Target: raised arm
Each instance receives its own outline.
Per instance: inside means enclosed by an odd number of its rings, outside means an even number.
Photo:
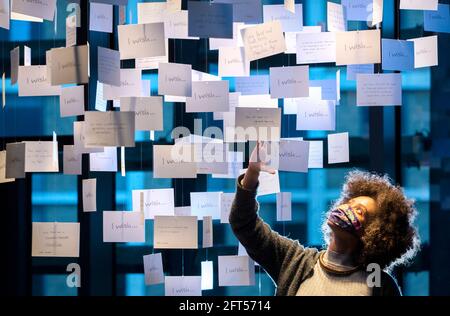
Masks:
[[[270,228],[270,226],[261,219],[258,214],[259,205],[256,199],[256,193],[258,185],[258,179],[260,172],[265,172],[274,173],[275,171],[267,166],[259,157],[259,152],[265,152],[264,144],[258,144],[251,156],[249,166],[245,174],[238,178],[235,198],[233,202],[229,218],[230,224],[234,233],[238,239],[245,248],[250,257],[261,265],[269,274],[275,282],[277,282],[281,268],[288,252],[294,247],[303,249],[298,243],[288,238],[281,236]]]

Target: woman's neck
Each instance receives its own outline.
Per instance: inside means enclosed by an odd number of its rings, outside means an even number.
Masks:
[[[349,255],[353,255],[356,253],[358,245],[358,241],[356,239],[350,238],[352,239],[346,238],[340,238],[334,234],[331,235],[330,243],[328,247],[331,251],[341,254]]]

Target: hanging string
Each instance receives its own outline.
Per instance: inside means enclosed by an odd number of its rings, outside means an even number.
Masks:
[[[208,68],[208,43],[209,39],[207,38],[205,38],[205,72],[208,73],[209,73]],[[209,124],[208,121],[208,112],[205,112],[205,118],[206,124],[205,128],[207,128]],[[202,131],[201,131],[202,133],[204,132]],[[211,5],[211,0],[210,3]]]
[[[38,62],[40,66],[41,64],[41,54],[40,56],[41,52],[41,26],[40,24],[42,23],[38,23]]]
[[[57,97],[59,100],[59,97],[55,96],[53,96],[53,104],[54,122],[54,129],[53,129],[56,133],[57,127],[57,117],[56,112],[57,114],[56,107],[56,101]],[[56,37],[57,21],[56,17],[57,15],[57,11],[55,14],[55,22],[54,20],[55,26],[55,32],[53,32],[53,48],[57,47],[56,46]]]
[[[184,276],[184,249],[181,249],[181,255],[182,259],[181,257],[182,267],[182,276]]]
[[[2,126],[3,144],[3,149],[6,149],[6,143],[5,145],[6,137],[6,128],[5,126],[6,122],[5,120],[6,112],[3,107],[3,103],[2,106]],[[4,60],[4,45],[5,41],[2,40],[2,73],[1,71],[2,79],[2,93],[6,94],[6,91],[3,91],[3,73],[6,73],[5,69]],[[6,85],[5,83],[5,87],[6,89]]]
[[[262,266],[258,265],[258,290],[259,296],[262,296],[262,289],[261,274],[261,267]]]

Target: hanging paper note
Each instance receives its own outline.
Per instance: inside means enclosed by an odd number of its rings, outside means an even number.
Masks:
[[[245,49],[245,57],[247,61],[251,61],[286,52],[286,45],[280,21],[271,21],[273,22],[268,22],[258,25],[245,28],[241,31]]]
[[[402,105],[402,78],[401,74],[359,74],[357,77],[357,106],[373,106]]]
[[[379,29],[375,30],[358,31],[344,32],[336,32],[336,65],[368,64],[373,63],[381,63],[381,50],[380,39],[381,33]]]
[[[80,223],[67,223],[45,222],[32,222],[32,257],[79,257]]]
[[[83,179],[82,183],[83,205],[83,211],[86,212],[96,212],[97,208],[96,197],[96,184],[97,182],[95,178],[91,179]]]
[[[349,162],[349,135],[346,131],[346,133],[330,134],[328,136],[328,163],[331,164],[340,163],[344,163]]]
[[[156,253],[154,254],[144,255],[143,258],[144,267],[145,281],[145,285],[151,285],[164,283],[164,277],[162,257],[161,253]]]
[[[233,9],[231,4],[203,2],[197,1],[188,1],[188,35],[203,38],[233,38]]]

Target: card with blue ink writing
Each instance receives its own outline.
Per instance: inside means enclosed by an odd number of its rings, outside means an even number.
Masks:
[[[371,17],[373,5],[373,0],[342,0],[342,5],[346,8],[347,20],[352,21],[372,21]]]
[[[424,11],[424,30],[426,31],[446,33],[450,33],[450,5],[446,4],[438,4],[438,11]]]
[[[256,75],[258,76],[240,77],[235,78],[235,91],[241,93],[241,95],[263,95],[269,93],[269,76],[265,75]]]
[[[414,43],[410,41],[387,39],[382,39],[382,70],[401,71],[409,71],[414,69]]]
[[[218,3],[214,4],[208,2],[188,1],[188,36],[196,36],[202,38],[233,38],[233,8],[231,4]]]
[[[337,101],[338,99],[337,87],[336,80],[334,79],[325,79],[321,80],[311,80],[310,83],[310,87],[320,87],[321,89],[321,99],[324,100],[328,100]]]
[[[282,25],[283,32],[290,32],[301,31],[303,27],[303,9],[302,4],[295,4],[295,13],[288,11],[283,4],[277,4],[273,5],[263,5],[263,14],[264,22],[270,22],[275,20],[279,20]]]

